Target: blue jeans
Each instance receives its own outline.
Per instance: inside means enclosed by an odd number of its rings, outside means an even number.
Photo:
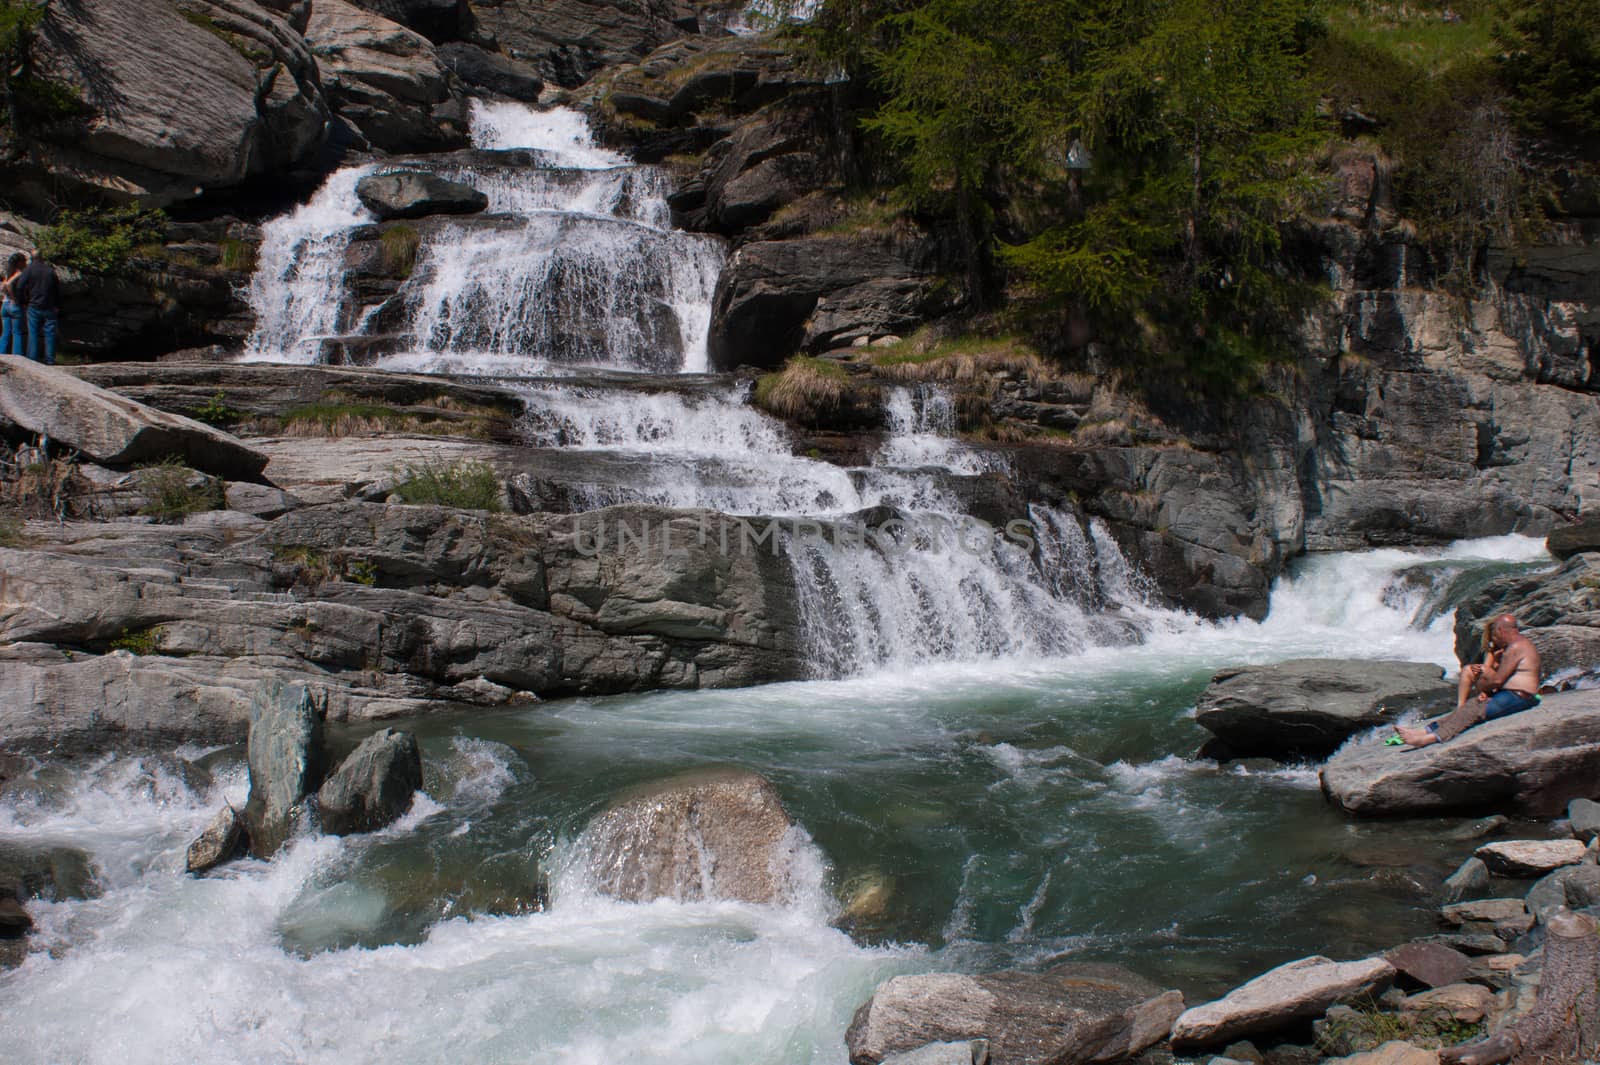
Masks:
[[[58,312],[30,307],[26,309],[27,331],[27,354],[29,358],[47,365],[54,365],[57,343]]]
[[[0,309],[0,355],[13,355],[22,356],[26,354],[24,310],[20,305],[6,299]]]
[[[1504,689],[1492,694],[1485,707],[1485,720],[1493,720],[1523,711],[1538,704],[1537,698],[1529,699],[1515,692]]]

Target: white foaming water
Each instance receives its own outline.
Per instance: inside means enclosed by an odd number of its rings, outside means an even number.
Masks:
[[[241,861],[206,879],[183,876],[183,851],[222,796],[197,796],[167,782],[154,790],[127,784],[149,773],[136,759],[116,759],[86,775],[63,796],[0,804],[7,836],[29,842],[64,841],[91,849],[102,872],[105,895],[88,901],[31,904],[39,947],[18,970],[0,973],[6,1020],[0,1027],[0,1059],[21,1065],[67,1061],[129,1065],[175,1061],[377,1063],[391,1059],[395,1044],[414,1062],[558,1060],[588,1063],[746,1061],[815,1063],[842,1061],[849,1014],[881,979],[919,964],[912,952],[863,949],[826,923],[831,909],[815,847],[797,845],[791,905],[767,907],[722,903],[624,905],[597,896],[584,885],[580,871],[558,861],[548,912],[443,921],[419,945],[325,951],[301,958],[282,949],[279,925],[308,889],[341,869],[371,838],[298,837],[271,862]],[[468,748],[468,759],[499,756]]]
[[[264,224],[257,267],[250,284],[249,302],[257,321],[242,361],[273,361],[308,364],[318,362],[320,339],[339,334],[346,306],[344,257],[353,229],[376,220],[355,195],[356,184],[376,168],[365,166],[336,171],[306,204]]]
[[[978,474],[996,469],[997,463],[993,455],[963,445],[955,439],[956,419],[954,404],[947,390],[933,383],[912,387],[900,386],[889,389],[884,399],[889,435],[877,457],[878,464],[899,467],[940,467],[957,473]]]
[[[471,106],[471,135],[473,147],[484,150],[535,149],[559,154],[565,165],[580,169],[605,169],[628,165],[627,157],[596,146],[586,117],[580,112],[562,107],[543,110],[512,102],[488,102],[474,100]]]

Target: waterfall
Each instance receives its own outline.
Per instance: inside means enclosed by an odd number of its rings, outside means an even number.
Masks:
[[[935,466],[966,474],[980,474],[994,469],[996,465],[992,457],[972,448],[964,446],[954,439],[957,422],[954,404],[948,391],[939,385],[925,384],[914,387],[893,387],[885,395],[885,412],[890,434],[878,456],[878,462],[883,465],[902,467],[922,467]]]

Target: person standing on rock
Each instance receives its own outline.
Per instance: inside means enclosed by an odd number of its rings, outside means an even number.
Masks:
[[[55,360],[60,302],[60,284],[54,267],[36,250],[32,260],[12,284],[12,289],[20,298],[19,302],[25,306],[26,329],[27,333],[26,352],[28,358],[46,365],[54,365]]]
[[[5,265],[3,281],[0,281],[0,297],[4,298],[0,305],[0,355],[24,356],[26,352],[25,325],[25,309],[14,290],[15,283],[28,263],[28,257],[21,253],[13,253]]]
[[[1450,740],[1475,725],[1529,709],[1537,704],[1540,681],[1540,657],[1531,641],[1519,631],[1514,617],[1508,614],[1497,618],[1489,625],[1490,644],[1494,651],[1482,665],[1465,665],[1458,706],[1453,712],[1421,728],[1396,727],[1399,737],[1414,748]]]

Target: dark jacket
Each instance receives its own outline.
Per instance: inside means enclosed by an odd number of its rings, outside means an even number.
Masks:
[[[60,312],[60,284],[54,267],[47,262],[36,258],[25,268],[12,285],[14,296],[18,302],[30,308]]]

